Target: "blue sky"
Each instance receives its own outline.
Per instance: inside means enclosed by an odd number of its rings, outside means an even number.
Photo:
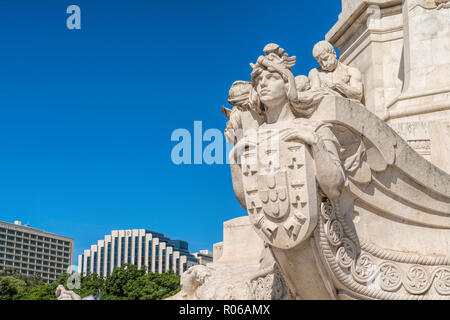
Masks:
[[[298,56],[294,74],[307,74],[316,64],[312,56],[312,45],[321,40],[336,21],[341,8],[340,1],[218,1],[70,0],[0,0],[0,220],[12,222],[17,219],[43,230],[75,238],[75,257],[114,229],[145,228],[161,232],[172,238],[188,240],[191,250],[212,249],[213,243],[222,241],[222,222],[246,214],[234,197],[228,165],[173,165],[170,152],[176,143],[169,140],[174,129],[183,128],[193,131],[194,121],[202,121],[204,130],[211,128],[223,129],[226,124],[219,107],[227,102],[228,89],[235,80],[250,80],[250,62],[255,62],[268,42],[278,43],[291,55]],[[66,8],[73,3],[81,7],[82,30],[67,30],[66,25]]]

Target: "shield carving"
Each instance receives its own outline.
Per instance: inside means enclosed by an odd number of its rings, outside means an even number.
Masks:
[[[257,179],[258,183],[258,194],[261,201],[263,210],[266,215],[277,220],[282,219],[288,215],[290,207],[289,204],[287,176],[285,171],[280,171],[274,174],[258,175]]]
[[[297,246],[309,236],[317,224],[318,217],[317,204],[317,194],[314,170],[314,165],[311,153],[308,147],[302,143],[279,141],[278,148],[267,148],[267,143],[260,134],[256,150],[254,149],[244,154],[242,167],[243,175],[243,183],[249,217],[258,235],[272,246],[283,249],[289,249]],[[263,162],[258,155],[265,155]]]

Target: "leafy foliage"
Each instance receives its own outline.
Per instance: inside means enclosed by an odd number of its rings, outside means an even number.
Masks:
[[[146,273],[145,268],[137,269],[135,265],[128,264],[118,268],[116,268],[111,275],[105,278],[101,277],[96,274],[91,274],[88,276],[82,276],[80,289],[72,290],[83,298],[101,292],[101,300],[157,300],[166,298],[175,294],[181,289],[180,284],[180,277],[176,275],[171,271],[163,274],[153,273]],[[61,284],[68,290],[67,284],[70,275],[67,273],[62,273],[56,281],[50,284],[44,284],[41,278],[34,276],[29,276],[23,275],[16,271],[17,270],[4,270],[0,272],[0,300],[56,300],[55,293],[56,287]]]
[[[12,300],[15,295],[20,291],[21,291],[26,287],[26,283],[22,280],[15,278],[12,276],[4,276],[0,278],[0,300]]]

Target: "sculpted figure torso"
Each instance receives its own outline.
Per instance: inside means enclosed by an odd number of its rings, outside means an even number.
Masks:
[[[339,93],[341,96],[361,102],[363,97],[362,75],[358,69],[345,65],[338,61],[335,51],[332,45],[324,40],[315,45],[313,51],[313,55],[320,65],[320,67],[310,71],[309,76],[312,89],[327,88]]]

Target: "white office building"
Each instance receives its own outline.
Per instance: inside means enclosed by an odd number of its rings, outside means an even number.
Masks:
[[[198,252],[193,253],[193,254],[198,260],[198,264],[205,265],[205,266],[208,264],[213,262],[213,252],[210,250],[201,250]]]
[[[106,235],[103,240],[98,240],[97,244],[92,245],[90,249],[84,250],[83,254],[78,256],[78,271],[86,275],[95,273],[101,276],[108,276],[112,273],[114,269],[126,264],[134,264],[139,269],[144,265],[147,272],[163,273],[170,270],[179,275],[192,265],[198,264],[198,260],[188,251],[188,242],[180,240],[172,240],[166,237],[162,234],[144,229],[133,229],[131,230],[113,230],[111,235]]]
[[[18,270],[21,274],[28,275],[40,275],[44,281],[48,283],[56,280],[63,271],[67,271],[68,267],[72,265],[73,257],[74,239],[46,232],[24,225],[19,221],[15,221],[14,224],[0,221],[0,270],[7,268],[12,268]]]

